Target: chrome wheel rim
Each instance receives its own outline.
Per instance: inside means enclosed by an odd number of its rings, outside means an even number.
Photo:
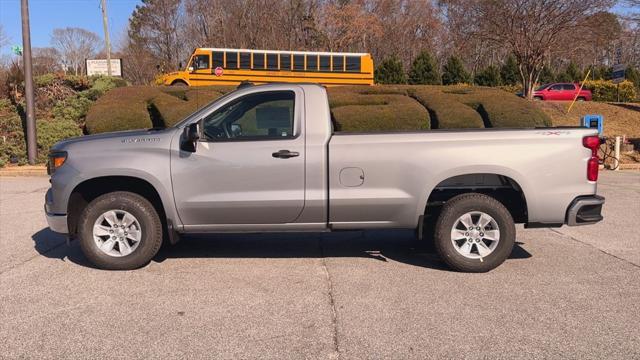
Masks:
[[[477,211],[471,211],[460,216],[454,224],[451,230],[451,242],[458,253],[467,258],[472,259],[481,259],[491,254],[496,248],[500,239],[500,233],[498,224],[491,216],[483,212]]]
[[[140,224],[136,218],[129,212],[122,210],[109,210],[100,215],[95,222],[93,228],[93,236],[96,246],[104,253],[110,256],[117,257],[121,257],[126,256],[134,252],[140,244],[142,234]]]

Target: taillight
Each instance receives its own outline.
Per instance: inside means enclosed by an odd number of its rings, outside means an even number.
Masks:
[[[583,138],[583,146],[591,150],[592,152],[591,157],[588,161],[587,168],[587,179],[590,181],[597,181],[598,177],[599,164],[598,151],[601,142],[599,136],[588,136]]]

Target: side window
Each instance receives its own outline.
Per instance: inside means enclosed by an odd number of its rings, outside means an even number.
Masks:
[[[212,54],[213,61],[212,62],[212,68],[223,67],[224,65],[224,52],[214,51]]]
[[[194,70],[209,69],[209,56],[207,55],[197,55],[193,57],[193,59],[191,65],[194,69]]]
[[[318,69],[318,56],[316,55],[307,55],[307,63],[306,70],[309,71],[317,71]]]
[[[576,90],[575,85],[573,84],[564,84],[563,86],[564,90],[570,90],[572,91]]]
[[[256,69],[264,69],[265,67],[265,54],[263,53],[253,53],[253,68]]]
[[[561,85],[554,85],[550,87],[549,90],[555,91],[559,91],[563,89],[563,86]]]
[[[344,57],[342,56],[332,56],[333,66],[333,71],[340,71],[340,72],[344,71]]]
[[[330,56],[321,55],[320,58],[320,71],[331,71]]]
[[[278,70],[278,54],[276,53],[267,53],[267,69],[270,70]]]
[[[292,138],[294,134],[294,115],[295,93],[291,91],[271,91],[247,95],[228,104],[217,110],[205,118],[203,122],[203,131],[204,139],[211,141],[256,140],[275,140]]]
[[[346,56],[346,71],[351,72],[361,72],[361,58],[358,56]]]
[[[251,67],[251,53],[240,53],[240,69],[250,69]]]
[[[233,69],[237,69],[238,67],[238,53],[236,52],[226,52],[226,68]]]
[[[290,71],[291,69],[291,54],[285,53],[281,53],[280,56],[280,69],[283,70]]]
[[[305,69],[305,56],[300,54],[295,54],[294,57],[294,70],[299,71],[304,71]]]

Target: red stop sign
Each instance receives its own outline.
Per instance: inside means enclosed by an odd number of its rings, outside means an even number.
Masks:
[[[216,76],[221,76],[223,73],[223,68],[221,67],[216,67],[214,70],[215,77]]]

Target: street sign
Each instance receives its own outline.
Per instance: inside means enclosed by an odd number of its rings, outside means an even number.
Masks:
[[[626,65],[623,64],[613,65],[612,79],[613,83],[617,84],[623,82],[625,79],[625,75]]]
[[[86,64],[87,76],[96,75],[108,75],[107,63],[107,59],[86,59]],[[111,68],[112,76],[122,76],[121,59],[115,59],[111,58]]]
[[[22,56],[23,52],[23,50],[22,46],[18,45],[13,45],[11,49],[14,54],[20,56]]]

